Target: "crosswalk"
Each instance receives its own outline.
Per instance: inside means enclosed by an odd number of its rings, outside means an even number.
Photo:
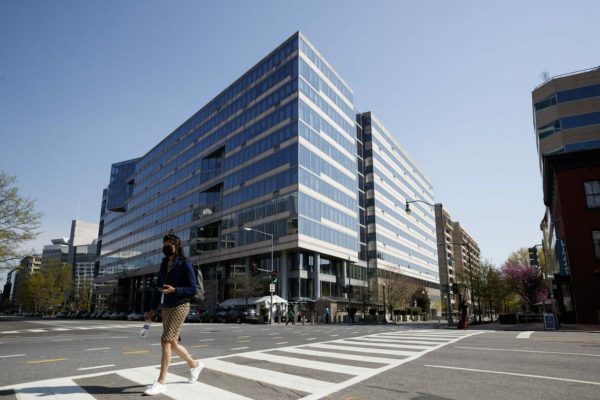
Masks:
[[[416,359],[445,346],[482,332],[438,330],[399,330],[315,343],[240,353],[201,360],[205,366],[197,383],[187,384],[187,366],[181,362],[172,364],[166,380],[168,389],[163,398],[181,399],[260,400],[294,399],[311,400],[319,399],[393,368]],[[0,392],[12,391],[16,399],[28,400],[41,398],[79,400],[117,398],[122,395],[141,394],[158,375],[159,366],[146,366],[21,384],[11,387],[0,388]]]
[[[44,328],[28,329],[12,330],[0,331],[0,335],[24,334],[25,333],[50,333],[70,331],[85,330],[96,330],[94,329],[102,330],[117,329],[138,328],[138,329],[142,326],[139,324],[120,324],[98,325],[91,324],[92,325],[85,326],[54,327]]]

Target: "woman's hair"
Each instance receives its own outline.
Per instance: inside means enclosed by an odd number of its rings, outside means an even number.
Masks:
[[[168,242],[173,244],[176,248],[176,254],[180,257],[185,258],[181,244],[181,239],[171,231],[168,234],[163,237],[163,242]]]

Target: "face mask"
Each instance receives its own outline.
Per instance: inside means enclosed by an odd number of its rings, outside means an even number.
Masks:
[[[174,253],[174,249],[172,245],[165,244],[163,247],[163,254],[168,257],[172,256]]]

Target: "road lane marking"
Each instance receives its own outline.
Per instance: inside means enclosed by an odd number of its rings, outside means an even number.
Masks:
[[[57,359],[39,360],[37,360],[25,362],[29,364],[44,363],[52,362],[63,361],[68,360],[65,358],[59,358]]]
[[[272,336],[273,335],[277,335],[278,333],[279,332],[276,332],[268,334]]]
[[[212,339],[207,339],[197,340],[200,342],[210,341],[214,341],[214,339],[210,338]]]
[[[47,332],[47,330],[43,329],[27,329],[24,331],[29,332],[39,333],[42,332]]]
[[[276,336],[271,338],[274,340],[278,340],[284,338],[280,336]]]
[[[129,336],[113,336],[108,338],[112,339],[122,339],[129,338]]]
[[[516,373],[499,371],[495,371],[478,369],[465,368],[448,366],[430,365],[424,365],[427,367],[458,370],[474,372],[478,372],[494,374],[505,375],[518,376],[538,379],[553,380],[568,382],[580,383],[600,386],[600,382],[597,382],[578,380],[546,376],[538,375]]]
[[[75,339],[69,338],[65,339],[58,339],[52,341],[54,342],[59,342],[72,341]]]
[[[524,331],[526,332],[522,332],[517,335],[516,338],[521,339],[526,339],[530,338],[530,336],[535,332],[533,331]]]
[[[331,337],[335,337],[340,336],[338,334],[335,334],[331,335]]]
[[[586,356],[595,357],[600,357],[600,354],[575,353],[569,352],[562,352],[540,351],[531,350],[509,349],[488,348],[470,347],[455,346],[455,348],[464,349],[480,350],[495,351],[519,352],[536,353],[545,354],[568,355]]]
[[[249,340],[242,340],[238,341],[238,343],[248,343],[252,341]]]
[[[19,357],[27,355],[25,354],[17,354],[13,355],[6,355],[0,356],[0,358],[6,358]]]
[[[56,331],[68,331],[72,329],[67,328],[51,328],[51,330]]]
[[[110,347],[106,347],[102,348],[94,348],[84,349],[87,351],[91,351],[106,350],[110,349]]]
[[[18,331],[2,331],[4,332],[0,332],[0,333],[5,334],[17,334],[22,332]]]
[[[315,337],[311,337],[313,338],[306,338],[307,341],[314,340],[318,339]]]
[[[277,342],[279,343],[275,343],[278,345],[288,344],[288,342]]]
[[[237,338],[239,339],[248,338],[251,336],[241,336],[239,337]]]
[[[247,347],[232,348],[231,347],[230,351],[234,351],[239,350],[247,349],[250,347],[245,346]]]
[[[235,364],[222,359],[204,359],[203,362],[206,368],[220,372],[237,376],[242,378],[264,382],[270,382],[277,383],[277,386],[299,391],[313,393],[318,392],[325,387],[329,386],[329,382],[281,372],[239,364]]]
[[[132,351],[124,352],[122,354],[126,355],[137,354],[142,354],[149,353],[149,350],[136,350]]]
[[[207,344],[203,344],[199,345],[193,345],[190,347],[194,348],[198,348],[209,347],[209,345]]]
[[[59,379],[54,379],[39,381],[39,385],[35,387],[26,384],[13,387],[17,399],[27,400],[34,399],[62,399],[93,400],[97,399],[80,387],[71,379],[67,378],[57,378]]]
[[[117,365],[112,364],[108,364],[108,365],[95,366],[93,367],[79,368],[76,370],[81,371],[96,369],[107,368],[111,367],[115,367]]]

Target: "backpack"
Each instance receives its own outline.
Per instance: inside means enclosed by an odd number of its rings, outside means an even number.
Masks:
[[[192,265],[196,279],[196,294],[191,297],[190,302],[193,305],[200,305],[203,303],[205,296],[205,292],[203,276],[200,267],[196,265]]]

